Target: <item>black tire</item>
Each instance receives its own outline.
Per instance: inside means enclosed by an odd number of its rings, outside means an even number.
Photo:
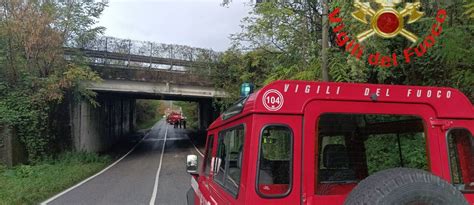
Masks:
[[[345,201],[345,205],[430,205],[469,205],[463,195],[450,184],[438,177],[428,172],[421,170],[405,168],[395,168],[378,172],[370,176],[363,180],[354,188]]]

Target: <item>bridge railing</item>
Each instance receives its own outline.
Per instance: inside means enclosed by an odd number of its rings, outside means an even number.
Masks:
[[[145,41],[139,41],[102,36],[82,45],[66,45],[67,48],[79,49],[84,52],[92,64],[99,64],[130,67],[134,67],[156,69],[165,69],[174,71],[191,72],[203,69],[209,69],[210,65],[218,61],[220,53],[209,49],[198,48],[180,45],[156,43]]]

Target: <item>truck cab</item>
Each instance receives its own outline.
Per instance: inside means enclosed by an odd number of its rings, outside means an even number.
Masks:
[[[166,120],[169,124],[174,126],[174,128],[179,128],[183,127],[185,130],[186,126],[186,117],[184,117],[182,112],[177,112],[173,111],[167,115],[166,116]]]
[[[188,204],[335,204],[474,204],[474,141],[472,137],[474,130],[474,109],[468,98],[456,89],[450,88],[317,82],[303,81],[276,81],[241,99],[228,109],[208,129],[205,156],[197,168],[197,157],[188,157],[188,172],[192,173],[191,188],[188,193]]]

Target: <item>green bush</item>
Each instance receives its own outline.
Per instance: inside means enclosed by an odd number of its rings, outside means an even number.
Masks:
[[[58,153],[67,146],[59,148],[62,140],[70,136],[64,136],[65,132],[57,131],[68,125],[56,122],[58,113],[67,113],[62,110],[58,111],[65,99],[70,100],[86,100],[94,105],[98,104],[94,101],[95,93],[87,88],[87,82],[96,82],[101,80],[87,65],[86,58],[74,57],[67,61],[64,56],[64,44],[73,44],[80,45],[92,40],[104,29],[94,25],[107,3],[98,1],[25,1],[13,0],[0,5],[1,14],[0,22],[0,124],[10,126],[15,129],[17,136],[24,145],[28,154],[29,163],[33,164]]]
[[[137,127],[139,129],[144,129],[149,128],[155,124],[161,117],[163,113],[160,113],[160,102],[156,100],[137,100],[136,105]]]
[[[36,204],[73,185],[96,173],[105,167],[111,162],[111,158],[107,156],[101,156],[92,153],[78,152],[68,152],[59,155],[56,159],[50,158],[46,160],[40,161],[33,165],[21,165],[11,168],[0,166],[0,204]]]

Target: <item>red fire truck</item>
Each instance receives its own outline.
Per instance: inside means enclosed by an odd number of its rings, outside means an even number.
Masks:
[[[196,155],[188,155],[187,170],[192,175],[191,188],[188,193],[188,204],[303,204],[307,205],[320,204],[474,204],[474,129],[474,109],[467,97],[457,90],[448,88],[361,84],[294,81],[276,81],[239,101],[220,116],[208,129],[207,144],[203,162],[198,167]]]
[[[173,111],[166,116],[166,120],[169,124],[174,126],[174,128],[179,128],[183,127],[185,130],[186,126],[186,119],[181,112],[175,112]]]

